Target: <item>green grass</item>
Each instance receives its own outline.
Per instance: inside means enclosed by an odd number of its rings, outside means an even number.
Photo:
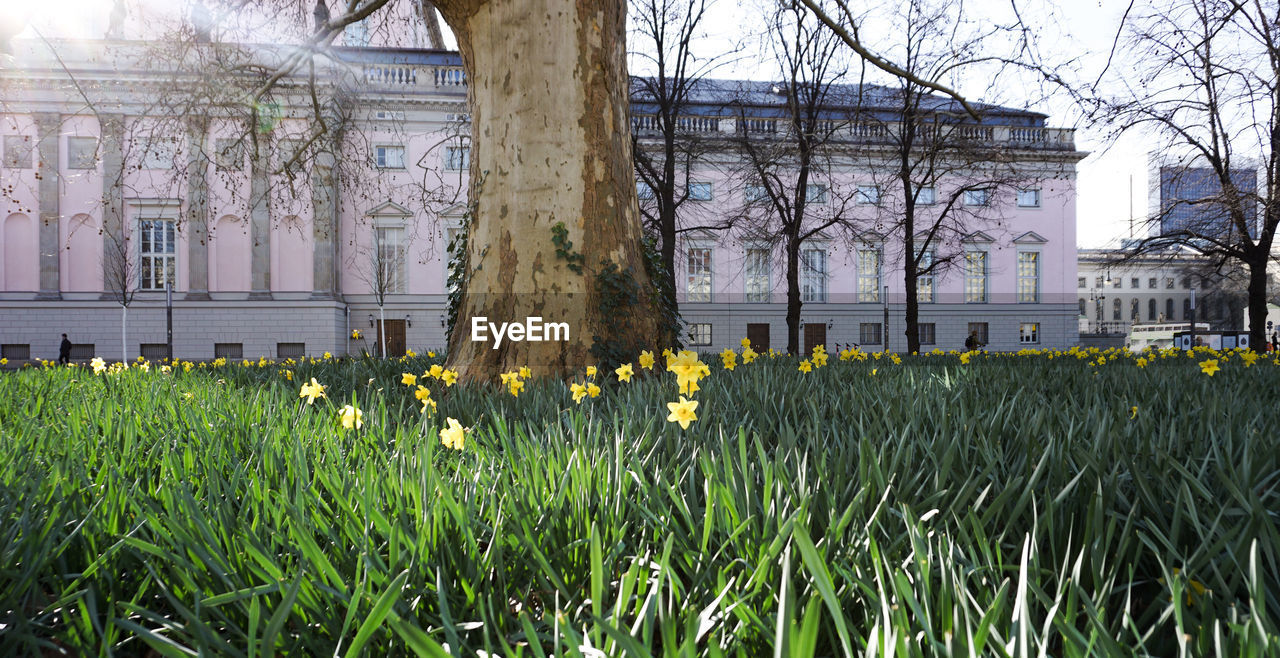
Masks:
[[[803,375],[791,359],[762,360],[727,373],[708,355],[712,376],[700,382],[698,419],[685,431],[664,419],[675,396],[674,376],[646,374],[575,405],[563,383],[533,380],[517,399],[492,386],[431,386],[440,409],[425,417],[399,373],[421,373],[432,361],[331,361],[291,365],[293,382],[275,364],[95,375],[87,369],[34,368],[0,374],[0,655],[478,655],[906,655],[1171,655],[1280,656],[1280,368],[1268,359],[1248,369],[1233,355],[1212,378],[1183,356],[1145,366],[1039,355],[976,358],[967,365],[948,355],[832,364]],[[446,416],[472,427],[463,452],[441,447],[438,430]],[[336,410],[349,403],[364,410],[362,430],[342,430]],[[327,386],[328,397],[308,407],[297,392],[311,376]]]

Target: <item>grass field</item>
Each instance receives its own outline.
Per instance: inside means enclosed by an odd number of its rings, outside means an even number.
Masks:
[[[0,373],[0,655],[459,655],[548,656],[1112,655],[1280,656],[1280,365],[1237,352],[1133,356],[1117,352],[1030,352],[1017,355],[831,356],[828,364],[764,355],[727,371],[719,355],[704,355],[688,429],[666,419],[679,398],[677,374],[635,365],[630,383],[607,371],[573,380],[450,386],[427,373],[441,359],[344,360],[109,369],[38,367]],[[448,417],[466,429],[460,450],[441,444]],[[312,405],[299,391],[313,379],[325,389]]]

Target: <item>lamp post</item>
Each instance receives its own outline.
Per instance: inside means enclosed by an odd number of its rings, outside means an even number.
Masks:
[[[1094,332],[1099,334],[1104,333],[1103,328],[1103,323],[1105,315],[1105,288],[1099,289],[1094,288],[1091,292],[1091,300],[1095,302],[1097,320]]]
[[[1189,314],[1190,326],[1190,345],[1193,349],[1196,345],[1195,341],[1196,323],[1196,304],[1195,289],[1193,286],[1190,290],[1190,310]]]
[[[883,310],[884,326],[883,330],[884,334],[883,339],[884,343],[883,348],[883,352],[887,354],[889,350],[889,338],[890,334],[889,327],[888,289],[888,286],[884,286],[882,299],[883,301]]]

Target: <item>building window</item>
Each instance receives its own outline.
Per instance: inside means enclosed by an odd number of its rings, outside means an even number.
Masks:
[[[920,303],[933,303],[935,300],[935,278],[932,273],[917,275],[917,301]],[[933,266],[935,255],[934,251],[927,251],[922,254],[919,262],[917,271],[926,270]]]
[[[1155,322],[1157,319],[1158,310],[1157,312],[1157,303],[1155,299],[1150,299],[1148,303],[1148,322]]]
[[[769,197],[765,187],[761,185],[746,185],[743,192],[745,202],[749,204],[767,201]]]
[[[1079,316],[1087,316],[1087,304],[1085,298],[1078,298],[1079,310]]]
[[[689,247],[687,255],[687,271],[686,302],[710,302],[712,298],[712,249],[708,247]]]
[[[1023,189],[1017,191],[1017,205],[1020,207],[1026,207],[1037,208],[1041,206],[1041,190],[1037,188],[1033,189]]]
[[[1174,278],[1170,277],[1165,277],[1165,289],[1174,289],[1175,285]]]
[[[1039,327],[1039,323],[1020,323],[1019,328],[1019,340],[1020,344],[1037,344],[1040,342]]]
[[[1113,299],[1113,308],[1112,317],[1114,322],[1118,322],[1122,321],[1122,307],[1121,300],[1117,298],[1118,299]]]
[[[1165,316],[1164,320],[1167,322],[1171,322],[1175,320],[1174,309],[1174,299],[1166,299],[1165,310]]]
[[[1184,289],[1190,289],[1190,278],[1185,276],[1180,278],[1181,288]]]
[[[392,169],[405,169],[404,165],[405,147],[400,145],[380,145],[374,147],[375,164],[377,168]]]
[[[1191,312],[1190,299],[1183,299],[1183,320],[1187,321],[1191,321]]]
[[[297,359],[305,356],[305,343],[295,342],[281,342],[277,344],[277,358],[282,359],[290,358]]]
[[[827,193],[828,189],[825,184],[810,184],[806,186],[806,203],[823,204],[827,202]]]
[[[859,328],[859,345],[879,345],[882,341],[882,325],[879,323],[860,323]]]
[[[967,206],[986,206],[990,204],[992,192],[989,188],[980,188],[982,189],[966,190],[963,194],[963,203]]]
[[[145,145],[140,164],[142,169],[150,170],[173,169],[177,168],[177,140],[173,138],[156,137]]]
[[[935,189],[931,186],[919,187],[917,191],[916,201],[917,205],[933,205],[936,201]]]
[[[1118,276],[1111,280],[1112,286],[1115,289],[1122,289],[1122,278]]]
[[[1094,286],[1096,288],[1102,288],[1104,284],[1104,280],[1102,276],[1095,277]]]
[[[1040,269],[1039,252],[1029,251],[1020,251],[1017,255],[1018,299],[1019,303],[1035,303],[1039,302],[1040,276]]]
[[[30,136],[20,135],[6,135],[3,140],[4,152],[4,166],[13,169],[27,169],[32,168],[32,142]]]
[[[30,344],[4,344],[0,346],[0,357],[14,361],[23,361],[30,360]]]
[[[148,219],[139,221],[140,269],[140,290],[164,290],[167,283],[175,280],[176,239],[174,221],[170,219]]]
[[[445,157],[445,170],[459,171],[469,167],[470,159],[469,147],[447,147]]]
[[[1140,279],[1137,277],[1132,277],[1130,280],[1130,289],[1140,289]]]
[[[987,252],[974,250],[965,252],[965,303],[985,303],[987,299]]]
[[[855,203],[862,205],[873,205],[880,203],[880,192],[878,186],[874,185],[858,185],[855,197]]]
[[[748,249],[746,253],[746,267],[745,278],[747,302],[762,302],[766,303],[770,301],[770,251],[766,249]]]
[[[1138,299],[1135,298],[1131,300],[1130,307],[1130,320],[1134,323],[1140,322],[1140,303]]]
[[[215,161],[218,169],[228,171],[239,171],[243,168],[244,154],[244,143],[238,139],[215,139]]]
[[[712,343],[712,324],[708,323],[694,323],[689,325],[689,330],[688,335],[691,346],[710,346]]]
[[[984,346],[988,344],[989,326],[988,322],[972,322],[968,324],[968,331],[967,335],[975,335],[977,342],[979,346]]]
[[[67,163],[68,169],[87,170],[97,169],[97,137],[67,137]]]
[[[1086,277],[1078,277],[1078,288],[1083,289],[1087,288],[1087,281]]]
[[[364,47],[368,46],[370,42],[368,26],[365,20],[361,20],[347,25],[344,29],[344,45],[351,47]]]
[[[375,293],[404,293],[404,252],[403,237],[404,229],[400,227],[376,227],[374,234],[375,243],[374,264],[374,279],[371,283]]]
[[[450,280],[453,274],[454,257],[462,246],[460,240],[463,230],[460,226],[450,226],[445,229],[445,239],[446,239],[443,258],[445,268],[444,273],[444,280],[446,284],[446,291],[450,294],[456,292],[459,279]]]
[[[880,302],[881,252],[877,249],[863,249],[858,251],[858,302]]]
[[[169,357],[169,347],[167,343],[141,343],[139,346],[139,355],[147,360],[161,360]]]
[[[243,343],[215,343],[214,348],[214,358],[239,359],[243,358]]]
[[[713,199],[712,190],[712,184],[709,182],[689,182],[687,190],[689,199],[695,201],[710,201]]]
[[[936,345],[936,327],[935,323],[917,323],[918,336],[920,345]]]
[[[825,250],[817,249],[804,249],[801,254],[801,276],[802,302],[827,302],[827,254]]]
[[[1158,285],[1157,278],[1155,277],[1150,277],[1148,280],[1148,289],[1157,289]]]

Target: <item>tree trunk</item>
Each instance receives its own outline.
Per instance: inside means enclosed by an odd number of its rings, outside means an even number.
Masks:
[[[659,321],[643,259],[642,233],[635,188],[628,114],[628,82],[625,65],[625,2],[621,0],[439,0],[436,5],[457,36],[467,75],[472,118],[470,199],[474,210],[469,229],[466,273],[457,322],[450,335],[448,365],[465,381],[488,380],[500,372],[527,365],[540,375],[566,376],[598,361],[591,352],[594,337],[616,341],[623,351],[635,354],[659,334]],[[488,330],[486,341],[473,340],[473,322],[525,324],[528,317],[569,325],[567,340],[518,341],[505,338],[499,344]],[[639,299],[616,308],[596,291],[603,260],[613,263],[635,282]],[[556,227],[562,224],[570,245],[553,243]]]
[[[381,352],[380,357],[386,359],[388,355],[387,352],[387,344],[384,307],[380,303],[379,308],[379,318],[378,337],[381,347]]]
[[[800,353],[800,325],[802,302],[799,283],[799,257],[800,243],[798,239],[789,236],[785,245],[787,266],[787,307],[786,318],[788,335],[787,342],[787,354],[796,355]]]
[[[1249,327],[1250,347],[1257,352],[1266,352],[1267,290],[1267,250],[1262,250],[1263,257],[1257,262],[1247,262],[1250,277],[1247,292],[1248,299],[1247,308]]]
[[[122,354],[121,361],[127,363],[128,359],[127,354],[127,306],[122,305],[122,325],[121,340]]]

